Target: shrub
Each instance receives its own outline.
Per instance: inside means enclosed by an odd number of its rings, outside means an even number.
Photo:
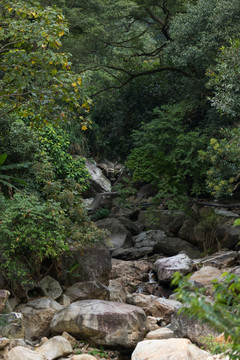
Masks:
[[[0,247],[1,260],[0,269],[6,279],[16,283],[25,284],[32,281],[33,278],[39,279],[43,262],[47,259],[56,259],[67,247],[65,241],[66,237],[66,233],[63,225],[64,221],[64,214],[59,203],[52,200],[45,202],[41,201],[36,195],[28,195],[25,193],[16,193],[12,199],[6,200],[0,193],[1,201],[4,205],[1,209],[0,238],[1,238]]]
[[[175,273],[172,283],[174,285],[178,285],[177,291],[177,298],[185,305],[179,312],[183,312],[189,316],[197,318],[202,322],[206,322],[213,327],[220,333],[223,333],[226,340],[230,341],[228,345],[228,354],[231,359],[239,360],[240,352],[240,277],[233,274],[225,273],[222,275],[223,277],[220,281],[216,279],[213,283],[212,294],[213,298],[211,302],[204,297],[206,288],[194,288],[192,283],[188,281],[189,276],[187,277],[183,277],[179,273]],[[217,350],[220,352],[224,349],[220,346]]]

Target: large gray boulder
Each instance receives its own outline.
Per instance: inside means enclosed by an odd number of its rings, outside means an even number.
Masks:
[[[100,220],[96,222],[97,227],[101,229],[104,229],[109,231],[110,235],[108,239],[106,239],[105,245],[111,250],[122,248],[127,248],[132,246],[132,238],[131,234],[119,220],[114,218],[105,218],[107,219]]]
[[[71,305],[56,313],[51,322],[51,330],[53,334],[58,334],[66,331],[78,338],[84,339],[96,346],[100,345],[124,350],[133,349],[137,343],[143,339],[146,333],[146,316],[143,310],[135,306],[119,303],[111,302],[100,300],[86,300],[73,303]]]
[[[111,210],[113,203],[113,199],[117,197],[117,193],[115,192],[104,192],[106,193],[102,193],[98,194],[95,196],[93,201],[89,207],[89,209],[92,213],[93,212],[101,208],[105,208],[106,209]]]
[[[162,253],[165,255],[169,256],[173,256],[178,254],[182,251],[184,251],[191,259],[198,258],[201,256],[201,251],[195,246],[185,240],[183,240],[179,238],[167,237],[166,236],[164,237],[159,238],[153,249],[154,253]]]
[[[43,295],[50,299],[52,299],[54,300],[58,298],[62,295],[63,292],[61,287],[58,281],[48,275],[48,276],[43,277],[39,283],[39,285],[43,293]]]
[[[96,299],[109,300],[109,293],[108,288],[104,285],[96,281],[87,281],[85,282],[78,282],[74,284],[65,291],[65,295],[69,297],[71,302],[80,301],[78,300]]]
[[[62,267],[56,276],[58,276],[60,282],[63,282],[68,285],[72,285],[77,282],[92,281],[98,281],[108,286],[109,281],[109,277],[111,270],[111,257],[108,248],[102,243],[95,244],[97,245],[87,247],[83,250],[79,250],[77,247],[73,246],[70,247],[70,253],[65,253],[61,259]]]
[[[29,340],[35,340],[40,339],[45,336],[50,336],[50,323],[54,314],[58,311],[62,309],[61,305],[55,301],[47,298],[39,298],[41,299],[36,299],[29,302],[25,305],[17,307],[23,316],[25,329],[25,337]]]
[[[157,272],[159,282],[160,281],[165,282],[169,282],[172,280],[172,276],[175,272],[179,272],[184,275],[189,273],[192,271],[194,263],[193,262],[185,253],[182,253],[175,256],[170,257],[157,260],[154,264],[155,267]]]

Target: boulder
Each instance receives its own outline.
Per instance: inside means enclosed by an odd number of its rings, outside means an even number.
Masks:
[[[62,295],[63,292],[61,287],[58,281],[54,279],[50,276],[45,276],[39,283],[39,285],[43,293],[43,295],[50,299],[52,299],[54,300],[58,298]]]
[[[193,244],[194,245],[198,245],[198,242],[195,235],[194,228],[197,224],[196,220],[188,219],[186,220],[185,220],[180,230],[179,231],[178,236],[182,239],[187,241]]]
[[[158,318],[150,316],[147,316],[146,325],[148,331],[150,332],[156,330],[160,328],[158,324]]]
[[[10,292],[8,290],[4,290],[0,289],[0,315],[3,311],[4,313],[5,306],[8,299],[10,295]]]
[[[127,248],[132,246],[132,238],[131,234],[123,225],[118,219],[112,218],[105,218],[107,219],[100,220],[95,223],[98,228],[108,230],[110,234],[109,238],[106,240],[105,245],[111,250],[122,248]]]
[[[97,194],[94,199],[89,208],[89,209],[92,213],[101,208],[105,208],[106,209],[111,210],[113,203],[113,199],[117,197],[117,193],[115,192],[105,192],[103,193]]]
[[[104,285],[96,281],[87,281],[85,282],[78,282],[74,284],[65,291],[65,295],[66,295],[70,298],[70,302],[74,302],[80,300],[92,299],[96,299],[109,300],[109,292],[108,288]]]
[[[163,327],[150,332],[147,334],[145,340],[156,340],[167,339],[174,338],[174,334],[172,330],[166,327]]]
[[[101,345],[123,350],[131,349],[135,347],[137,343],[143,339],[146,333],[146,317],[144,311],[137,307],[125,304],[103,301],[105,300],[82,300],[74,303],[55,314],[51,323],[51,330],[54,335],[66,331],[70,333],[75,337],[84,339],[95,346]]]
[[[43,356],[30,349],[25,347],[20,346],[16,346],[18,347],[15,347],[9,351],[6,357],[6,360],[43,360]]]
[[[168,323],[169,323],[172,315],[179,310],[182,305],[181,303],[175,300],[160,298],[152,295],[138,294],[134,293],[132,294],[127,296],[127,302],[133,305],[143,308],[143,309],[148,316],[152,316],[155,317],[160,318]]]
[[[0,314],[0,333],[2,337],[6,337],[10,339],[24,338],[25,331],[23,321],[23,317],[21,313],[15,312],[11,312],[13,313],[5,314]]]
[[[236,264],[238,259],[238,252],[236,251],[223,250],[218,252],[199,260],[199,263],[203,265],[206,265],[215,267],[219,269],[228,267],[232,266]]]
[[[87,354],[79,354],[81,355],[76,355],[72,356],[69,360],[97,360],[97,358],[91,355]]]
[[[208,353],[200,349],[196,346],[192,344],[190,340],[186,339],[168,339],[164,340],[147,340],[139,342],[132,355],[132,360],[194,360],[204,360],[208,358]]]
[[[161,240],[161,239],[166,237],[165,233],[163,231],[159,230],[149,230],[151,231],[142,232],[137,236],[133,239],[135,248],[150,247],[151,247],[153,251],[154,246]]]
[[[178,234],[180,230],[184,223],[185,219],[185,215],[183,214],[178,214],[180,215],[176,215],[173,220],[169,223],[168,227],[168,231],[176,236],[178,236]]]
[[[149,255],[153,253],[153,248],[151,247],[136,248],[130,247],[132,248],[126,248],[128,249],[122,248],[116,249],[112,251],[112,257],[117,259],[128,260],[136,260],[141,258],[147,255]]]
[[[73,351],[72,347],[70,343],[65,337],[61,336],[56,336],[48,340],[41,345],[41,346],[36,349],[36,353],[42,356],[43,360],[45,358],[49,360],[59,359],[60,357],[69,355]]]
[[[218,225],[216,229],[218,240],[218,241],[221,245],[222,248],[234,249],[235,246],[239,243],[240,235],[240,226],[234,227],[230,225],[226,224],[221,224],[223,225]]]
[[[203,345],[203,339],[210,336],[211,334],[214,338],[215,337],[220,334],[215,331],[217,330],[212,329],[208,324],[199,322],[199,321],[193,318],[191,318],[183,314],[180,314],[176,313],[172,316],[171,321],[171,328],[174,332],[175,336],[181,338],[187,338],[198,345],[201,346]]]
[[[63,282],[69,286],[77,282],[92,281],[98,281],[108,286],[109,281],[109,277],[111,270],[111,257],[109,251],[105,245],[100,243],[95,244],[97,245],[87,247],[82,250],[79,249],[74,246],[70,246],[70,256],[68,252],[64,254],[61,259],[62,267],[61,271],[56,274],[61,282]]]
[[[182,253],[181,254],[167,258],[160,259],[155,262],[154,265],[156,269],[158,277],[158,280],[164,282],[170,282],[174,273],[178,271],[179,272],[184,275],[189,273],[192,271],[194,263],[193,262],[186,254]]]
[[[110,192],[111,190],[111,183],[103,174],[101,169],[97,167],[95,162],[92,162],[88,160],[86,162],[86,167],[90,175],[90,187],[87,191],[87,193],[86,197],[92,197],[96,195],[98,193],[106,192]]]
[[[45,336],[50,336],[50,323],[52,318],[54,314],[62,308],[60,304],[53,300],[46,298],[39,298],[41,299],[36,299],[29,302],[25,305],[18,307],[21,312],[23,316],[25,329],[25,335],[28,340],[33,340],[40,339]]]
[[[140,233],[140,229],[137,224],[132,221],[129,219],[123,216],[122,217],[118,217],[118,219],[129,232],[133,235],[138,235]]]
[[[189,280],[192,281],[193,281],[205,287],[210,288],[212,287],[212,281],[215,279],[220,279],[223,272],[216,268],[217,267],[208,266],[204,266],[192,274]]]
[[[168,237],[164,237],[160,238],[155,245],[153,249],[154,253],[162,253],[165,255],[169,256],[173,256],[178,254],[182,251],[184,251],[191,259],[197,258],[201,256],[201,251],[195,246],[185,240],[183,240],[179,238]]]

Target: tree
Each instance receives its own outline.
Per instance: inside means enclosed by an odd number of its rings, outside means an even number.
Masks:
[[[213,106],[220,110],[221,113],[228,116],[233,119],[238,119],[238,115],[240,111],[240,42],[240,39],[231,40],[229,46],[222,46],[216,65],[207,72],[210,77],[208,84],[214,91],[214,95],[210,99]]]
[[[59,52],[62,36],[68,33],[67,24],[60,10],[54,7],[43,8],[34,0],[28,0],[24,2],[16,0],[3,0],[0,5],[0,118],[8,116],[20,116],[27,119],[34,124],[51,121],[66,120],[75,116],[82,124],[82,128],[86,129],[88,121],[83,118],[84,109],[88,112],[90,100],[84,92],[82,84],[84,76],[80,77],[71,70],[71,65],[68,54]]]

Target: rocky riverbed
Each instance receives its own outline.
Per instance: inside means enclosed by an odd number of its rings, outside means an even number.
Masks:
[[[220,332],[177,313],[183,304],[176,300],[171,284],[171,278],[175,271],[185,274],[192,273],[191,279],[194,284],[206,287],[211,295],[211,283],[213,279],[220,279],[222,274],[227,271],[240,275],[239,229],[231,226],[238,214],[229,209],[221,209],[210,229],[210,225],[206,220],[213,211],[212,207],[192,208],[194,215],[190,220],[182,213],[173,213],[161,207],[149,212],[144,205],[127,208],[119,207],[115,201],[117,194],[111,191],[111,184],[121,172],[119,167],[107,163],[95,168],[91,163],[92,181],[92,190],[87,194],[95,197],[86,201],[89,212],[94,215],[101,209],[107,209],[109,217],[96,221],[98,227],[110,231],[105,243],[85,250],[84,254],[75,248],[71,248],[71,255],[62,256],[62,269],[56,274],[47,275],[30,288],[16,290],[12,293],[5,289],[0,290],[0,358],[8,360],[68,360],[116,359],[123,358],[135,360],[200,360],[227,359],[223,356],[213,356],[201,349],[201,338],[211,335],[217,339],[222,339]],[[151,203],[151,189],[146,187],[139,190],[136,202],[143,200],[142,204]],[[202,256],[207,243],[213,250],[212,255]],[[73,271],[65,271],[76,265]],[[105,173],[110,179],[103,175],[101,168]]]

